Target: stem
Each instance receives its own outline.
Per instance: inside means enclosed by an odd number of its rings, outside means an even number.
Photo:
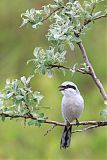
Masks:
[[[51,69],[53,68],[64,69],[72,71],[74,69],[71,67],[69,67],[61,65],[54,64],[50,64],[48,67],[48,69],[52,68]],[[83,69],[85,68],[79,68],[74,70],[76,71],[74,72],[79,72],[83,74],[91,74],[87,71]]]
[[[87,65],[89,68],[90,74],[98,88],[99,88],[101,94],[105,101],[106,99],[107,101],[107,95],[102,84],[99,79],[98,79],[92,66],[89,60],[85,49],[82,43],[83,42],[78,42],[80,43],[77,43],[81,51],[84,61]]]
[[[74,133],[86,131],[92,129],[94,129],[98,127],[102,127],[97,125],[94,125],[90,126],[80,130],[75,130],[71,132]]]
[[[65,8],[63,7],[59,7],[61,8],[58,8],[54,10],[46,17],[40,22],[42,22],[46,21],[48,19],[55,13],[61,9]]]

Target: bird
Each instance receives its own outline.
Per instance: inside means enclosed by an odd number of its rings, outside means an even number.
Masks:
[[[61,106],[62,114],[63,117],[66,125],[65,124],[64,129],[60,143],[60,148],[64,148],[65,149],[69,147],[70,145],[72,129],[72,125],[69,124],[75,120],[76,120],[76,122],[77,126],[79,123],[78,119],[83,111],[84,109],[84,100],[80,93],[79,89],[77,88],[76,84],[72,83],[74,82],[67,81],[65,82],[63,82],[59,87],[59,91],[61,91],[63,95]]]

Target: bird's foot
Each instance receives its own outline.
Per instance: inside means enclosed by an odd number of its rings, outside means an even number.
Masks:
[[[76,122],[77,128],[79,126],[79,122],[77,118],[76,120]]]

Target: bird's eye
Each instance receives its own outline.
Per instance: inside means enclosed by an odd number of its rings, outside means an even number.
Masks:
[[[75,90],[76,90],[76,87],[72,85],[67,85],[66,88],[71,88]]]

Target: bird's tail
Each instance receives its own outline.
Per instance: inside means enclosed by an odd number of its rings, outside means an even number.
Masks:
[[[65,149],[70,146],[71,136],[71,134],[72,126],[65,126],[64,129],[61,140],[60,144],[60,148],[64,148]]]

